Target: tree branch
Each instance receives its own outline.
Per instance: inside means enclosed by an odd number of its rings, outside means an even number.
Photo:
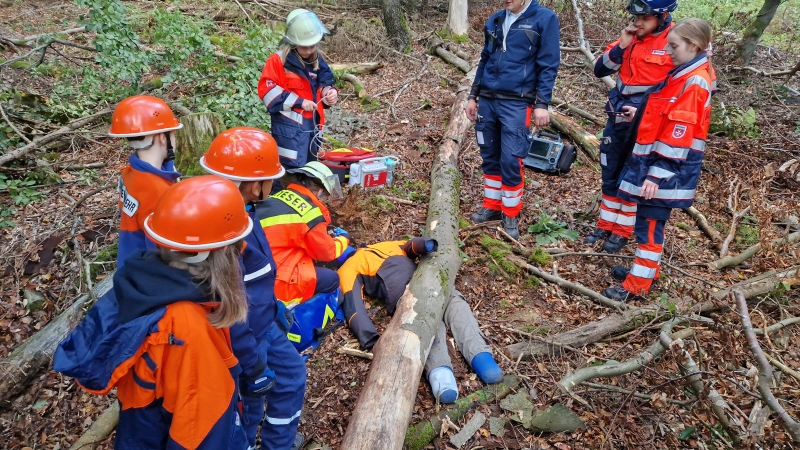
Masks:
[[[718,243],[723,240],[719,232],[710,225],[706,217],[698,210],[693,206],[683,209],[696,223],[702,231],[704,231],[706,234],[713,242]]]
[[[762,244],[758,243],[746,249],[738,255],[725,257],[712,262],[708,264],[708,267],[713,270],[720,270],[720,269],[737,265],[749,259],[762,250]],[[790,244],[800,241],[800,232],[795,232],[783,238],[776,238],[771,241],[772,246]]]
[[[575,16],[578,24],[578,28],[579,38],[578,37],[579,46],[577,50],[583,53],[587,60],[587,64],[591,67],[593,67],[596,58],[590,49],[584,37],[584,27],[579,8],[576,0],[571,0],[572,5],[575,12]],[[602,81],[610,88],[614,88],[616,84],[608,75],[599,79]]]
[[[754,356],[759,368],[758,385],[758,389],[765,403],[780,417],[782,426],[791,436],[795,442],[800,442],[800,424],[794,421],[775,397],[771,391],[770,386],[772,382],[772,368],[765,356],[756,337],[750,318],[746,300],[741,291],[735,290],[734,295],[742,322],[745,335],[750,349]]]

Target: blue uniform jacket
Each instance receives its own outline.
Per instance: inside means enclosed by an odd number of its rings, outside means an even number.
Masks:
[[[527,9],[509,28],[508,36],[503,36],[503,25],[506,15],[506,10],[502,10],[489,17],[484,27],[485,43],[470,94],[470,99],[478,97],[525,100],[535,105],[536,108],[546,108],[551,101],[552,93],[560,62],[560,31],[558,18],[554,12],[539,5],[536,0],[532,0]]]
[[[255,226],[252,231],[245,239],[246,245],[243,251],[240,263],[244,279],[248,302],[248,314],[246,322],[234,325],[230,330],[233,350],[242,368],[242,376],[246,378],[253,378],[261,375],[268,364],[267,353],[269,342],[267,337],[269,328],[275,319],[277,311],[277,301],[274,293],[275,275],[275,262],[263,229],[259,226]],[[258,220],[252,209],[249,213],[254,222],[258,225]]]
[[[98,300],[81,323],[59,345],[54,356],[54,369],[77,380],[85,390],[104,395],[115,387],[122,407],[115,445],[117,450],[139,450],[145,448],[196,449],[242,449],[248,447],[237,408],[239,366],[231,353],[225,330],[211,328],[206,318],[206,310],[192,305],[209,304],[204,288],[196,284],[188,272],[165,265],[154,252],[134,252],[114,277],[114,289]],[[207,345],[214,340],[222,347]]]

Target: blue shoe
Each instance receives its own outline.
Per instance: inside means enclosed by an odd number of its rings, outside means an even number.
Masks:
[[[446,404],[449,403],[454,403],[458,397],[458,390],[456,381],[452,369],[447,366],[441,366],[431,371],[428,375],[428,379],[432,389],[434,397],[438,399],[440,403]]]
[[[498,365],[490,352],[481,352],[473,357],[471,364],[472,368],[483,382],[487,384],[495,384],[502,381],[504,375],[502,370]]]

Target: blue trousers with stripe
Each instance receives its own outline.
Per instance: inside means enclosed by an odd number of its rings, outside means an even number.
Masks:
[[[262,422],[261,433],[261,450],[287,450],[291,448],[297,431],[304,398],[307,374],[304,362],[283,331],[273,322],[270,327],[268,337],[270,343],[268,351],[268,365],[275,373],[276,382],[275,388],[266,395],[266,409],[264,397],[243,397],[243,406],[248,440],[252,446],[255,444],[258,424]]]

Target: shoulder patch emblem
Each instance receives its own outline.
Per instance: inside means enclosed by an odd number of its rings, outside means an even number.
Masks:
[[[677,123],[674,127],[672,134],[672,138],[679,139],[685,136],[687,130],[687,126],[683,125],[678,125]]]
[[[662,55],[662,56],[666,54],[666,51],[664,50],[652,50],[652,54],[657,55]]]
[[[139,206],[139,201],[128,193],[123,183],[121,177],[118,184],[118,190],[120,195],[120,199],[122,212],[131,217],[135,215],[138,210]]]

